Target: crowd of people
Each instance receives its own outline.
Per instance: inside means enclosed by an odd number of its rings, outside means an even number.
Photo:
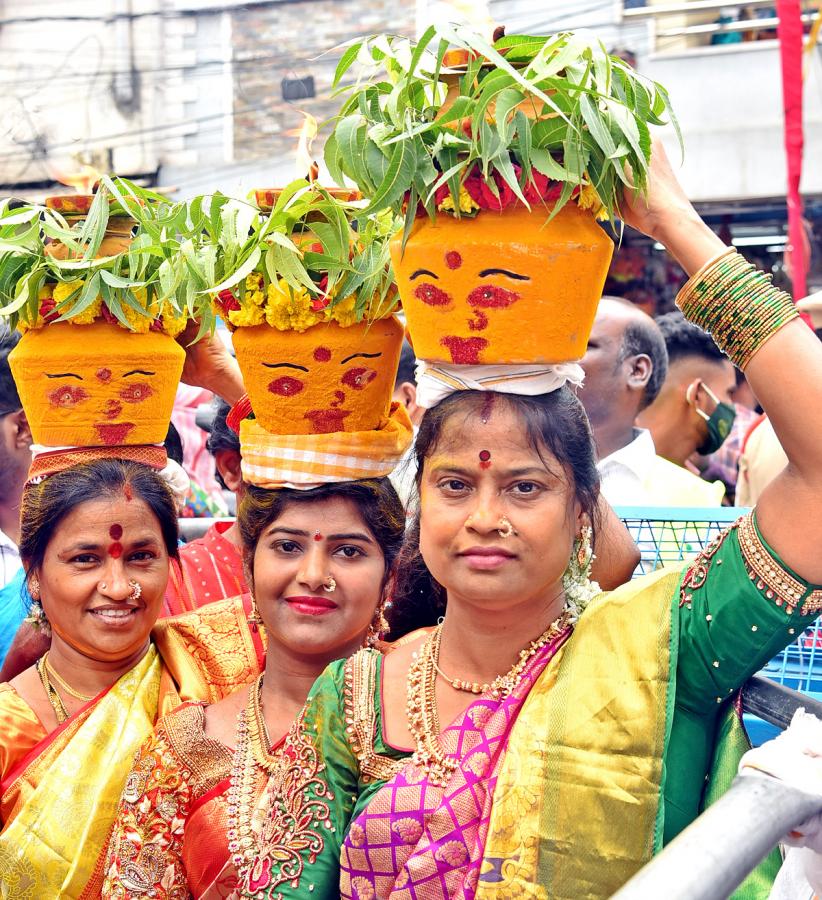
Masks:
[[[816,392],[822,404],[822,347],[789,298],[704,224],[678,185],[661,144],[653,144],[646,191],[626,190],[620,202],[624,223],[664,244],[689,276],[675,311],[654,320],[620,297],[601,298],[581,362],[489,361],[478,354],[509,345],[530,290],[540,303],[534,258],[473,259],[471,246],[438,242],[396,279],[435,321],[409,316],[407,330],[378,302],[366,321],[309,297],[297,323],[274,329],[264,276],[251,273],[243,305],[230,290],[219,292],[240,365],[216,337],[160,344],[183,377],[165,443],[126,439],[141,428],[139,404],[162,393],[160,350],[123,364],[94,358],[91,342],[72,351],[86,363],[55,369],[30,355],[40,338],[100,326],[115,344],[131,338],[116,320],[75,326],[49,320],[49,305],[22,338],[4,335],[0,365],[0,661],[0,896],[14,898],[470,898],[611,896],[724,790],[746,747],[735,700],[742,685],[822,612],[819,505],[822,494]],[[785,458],[757,492],[756,505],[690,559],[634,578],[641,553],[613,506],[713,507],[750,497],[752,433],[764,434],[763,414]],[[90,424],[107,437],[125,406],[137,412],[105,446],[37,441],[56,422],[67,436]],[[747,879],[739,897],[768,897],[777,864],[770,858]],[[194,512],[214,520],[201,537],[182,543],[180,523]],[[598,231],[579,194],[564,219]],[[414,352],[433,338],[451,354],[451,363]],[[194,410],[212,399],[205,430]],[[325,237],[314,206],[305,221]],[[252,353],[254,328],[269,330]]]

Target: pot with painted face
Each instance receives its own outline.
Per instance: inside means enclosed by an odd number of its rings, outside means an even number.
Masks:
[[[103,446],[161,444],[165,439],[185,356],[183,349],[169,336],[159,332],[131,333],[116,325],[103,322],[82,325],[60,322],[27,332],[9,356],[9,362],[36,444],[48,446]]]
[[[346,431],[357,432],[377,429],[388,416],[404,333],[403,327],[393,315],[370,322],[360,322],[344,327],[333,321],[318,323],[301,332],[279,330],[268,325],[236,328],[233,335],[234,346],[252,408],[259,424],[269,432],[283,434],[321,434]]]
[[[401,234],[393,239],[391,249],[394,271],[417,356],[433,362],[456,364],[495,364],[562,363],[583,357],[614,247],[591,213],[570,203],[549,220],[545,209],[512,205],[501,211],[482,210],[473,218],[457,218],[442,212],[435,221],[418,217],[403,252]]]
[[[373,222],[353,231],[350,223],[358,193],[347,190],[326,190],[307,183],[292,206],[276,208],[282,193],[279,189],[258,190],[255,197],[261,211],[275,217],[277,226],[285,230],[298,251],[280,262],[293,275],[295,265],[302,267],[302,280],[286,277],[276,266],[268,268],[268,277],[258,270],[248,275],[241,287],[219,292],[215,304],[233,333],[233,344],[244,379],[250,407],[258,424],[270,434],[306,435],[379,430],[389,416],[395,376],[405,329],[391,313],[395,295],[388,267],[387,235],[376,232]],[[367,253],[370,276],[349,292],[345,287],[352,266],[356,269]]]

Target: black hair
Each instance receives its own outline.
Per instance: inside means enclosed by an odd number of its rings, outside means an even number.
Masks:
[[[467,420],[478,417],[492,395],[496,404],[510,409],[522,423],[530,444],[542,458],[546,449],[570,475],[575,496],[596,531],[599,478],[591,429],[581,402],[568,386],[549,393],[533,397],[472,391],[455,392],[424,413],[415,442],[418,491],[421,483],[425,461],[437,447],[447,421],[456,416],[462,416]],[[420,553],[420,519],[418,511],[410,526],[398,560],[391,608],[387,612],[390,629],[390,639],[394,640],[417,628],[433,625],[445,610],[445,590],[431,575]]]
[[[269,490],[246,484],[237,519],[248,570],[252,574],[250,562],[262,534],[290,505],[309,504],[333,498],[347,499],[353,502],[382,550],[385,562],[384,588],[393,571],[393,567],[403,541],[405,526],[405,509],[388,477],[357,481],[332,483],[309,490],[280,489]]]
[[[659,316],[655,320],[664,338],[667,351],[669,364],[686,357],[698,357],[713,362],[721,362],[728,359],[707,333],[697,326],[689,322],[680,311],[676,310]]]
[[[410,344],[407,340],[403,342],[397,374],[395,380],[395,388],[406,382],[413,384],[417,383],[415,373],[417,361],[416,357]]]
[[[21,336],[16,332],[11,332],[4,325],[0,329],[0,417],[16,412],[22,407],[17,388],[8,363],[8,355],[17,345]]]
[[[651,374],[645,388],[640,409],[645,409],[656,399],[666,378],[669,358],[664,337],[660,329],[650,317],[642,313],[628,322],[623,333],[618,359],[619,365],[629,357],[643,354],[650,358],[652,366]]]
[[[231,407],[226,401],[216,396],[213,403],[214,412],[209,436],[207,442],[208,451],[213,455],[220,451],[233,451],[240,453],[241,448],[239,437],[227,424],[226,419]]]
[[[137,462],[117,459],[103,459],[77,465],[49,476],[39,483],[26,485],[21,506],[21,538],[19,550],[28,574],[42,566],[48,545],[61,521],[73,510],[83,502],[127,494],[143,501],[157,518],[169,557],[178,558],[178,527],[175,500],[169,488],[157,472],[148,466]]]
[[[181,465],[183,464],[184,452],[182,440],[178,430],[172,423],[169,423],[166,437],[164,442],[164,446],[168,458]]]

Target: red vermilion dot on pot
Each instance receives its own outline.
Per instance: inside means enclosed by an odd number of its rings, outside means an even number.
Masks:
[[[315,349],[313,355],[314,360],[318,362],[326,362],[330,361],[332,354],[330,349],[320,346]]]
[[[458,251],[448,251],[445,255],[445,261],[448,268],[453,270],[459,268],[462,264],[462,257]]]

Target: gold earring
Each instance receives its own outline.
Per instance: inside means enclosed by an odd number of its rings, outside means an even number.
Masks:
[[[592,556],[592,529],[590,525],[582,525],[578,536],[575,542],[576,546],[576,556],[578,565],[582,569],[588,565]]]
[[[29,581],[29,593],[33,601],[39,602],[41,598],[41,589],[39,581],[36,576],[32,576]]]
[[[253,592],[250,594],[251,612],[247,618],[247,622],[253,629],[263,624],[263,621],[259,613],[259,612]]]
[[[389,629],[389,624],[386,618],[385,613],[390,605],[390,601],[382,600],[377,607],[374,615],[366,633],[363,646],[372,647],[383,638]]]

